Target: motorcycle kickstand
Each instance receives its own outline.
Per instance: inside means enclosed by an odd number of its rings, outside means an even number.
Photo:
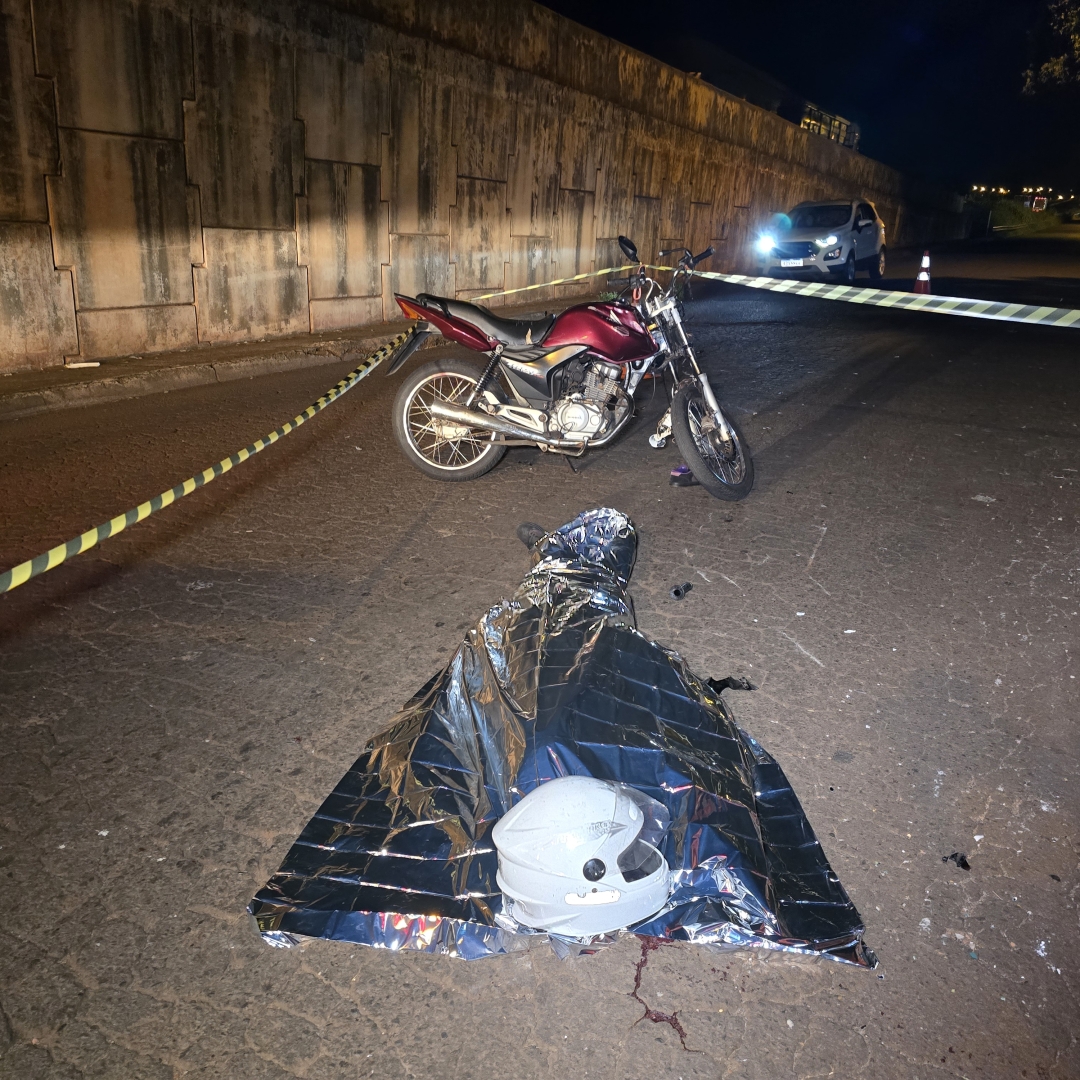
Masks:
[[[649,436],[649,445],[655,449],[663,448],[666,444],[668,439],[672,436],[671,411],[670,406],[665,412],[658,422],[656,432]]]

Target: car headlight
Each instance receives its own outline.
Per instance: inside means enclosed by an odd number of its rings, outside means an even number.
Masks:
[[[775,248],[776,241],[774,237],[770,235],[762,235],[755,243],[756,250],[763,255],[767,255]]]
[[[834,245],[838,243],[838,238],[835,234],[831,234],[826,237],[815,240],[816,245],[822,248],[826,248]]]

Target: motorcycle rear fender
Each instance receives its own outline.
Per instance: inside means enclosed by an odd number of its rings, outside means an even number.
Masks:
[[[410,330],[410,336],[398,349],[386,371],[386,376],[390,376],[397,372],[418,348],[430,337],[439,333],[427,320],[418,320]]]
[[[496,343],[471,324],[450,314],[437,305],[425,303],[415,298],[394,293],[395,299],[406,316],[411,319],[427,321],[442,335],[474,351],[487,352],[494,348]]]

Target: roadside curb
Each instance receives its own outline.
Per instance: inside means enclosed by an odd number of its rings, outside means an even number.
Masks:
[[[369,354],[386,340],[386,333],[378,335],[344,339],[332,343],[340,352],[324,348],[297,348],[260,355],[229,358],[208,356],[198,361],[175,364],[45,387],[4,393],[0,383],[0,421],[12,420],[49,411],[123,400],[169,391],[321,366],[347,363],[357,356]]]
[[[407,320],[399,320],[355,329],[363,334],[343,330],[317,338],[306,336],[287,341],[244,342],[201,347],[197,358],[189,351],[177,353],[175,363],[158,354],[158,367],[152,354],[145,359],[152,366],[140,368],[129,362],[135,357],[105,360],[100,368],[81,370],[78,375],[64,368],[49,368],[35,373],[15,372],[15,379],[63,380],[46,385],[5,391],[5,378],[0,377],[0,423],[51,411],[130,399],[176,390],[336,364],[345,364],[367,355],[408,325]],[[506,318],[536,312],[536,301],[500,306],[497,312]],[[556,310],[594,298],[588,295],[543,300],[544,307]],[[232,350],[241,350],[245,355],[228,356]],[[434,345],[430,341],[420,349]]]

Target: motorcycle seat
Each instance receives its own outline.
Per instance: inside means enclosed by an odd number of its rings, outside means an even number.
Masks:
[[[556,321],[556,316],[547,314],[538,319],[518,320],[500,318],[487,309],[479,305],[424,293],[419,293],[415,299],[426,305],[432,305],[441,309],[448,315],[469,323],[479,329],[490,338],[502,342],[508,346],[540,345]]]

